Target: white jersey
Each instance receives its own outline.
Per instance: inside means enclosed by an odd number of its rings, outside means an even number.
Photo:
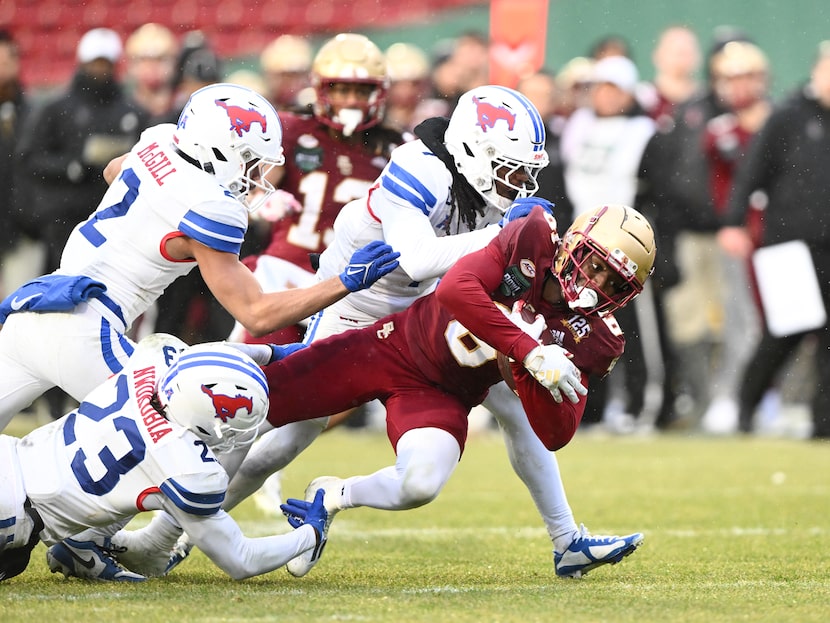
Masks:
[[[122,371],[91,392],[75,411],[26,435],[17,446],[27,495],[44,521],[43,540],[49,545],[89,527],[111,525],[144,510],[143,501],[149,496],[160,492],[174,504],[192,514],[211,514],[219,510],[228,482],[227,475],[210,450],[193,433],[167,420],[149,403],[155,393],[158,380],[184,343],[169,335],[163,342],[153,337],[140,343],[129,363]]]
[[[175,151],[172,140],[175,124],[162,124],[146,129],[123,163],[120,175],[111,185],[93,215],[73,230],[64,249],[58,273],[68,275],[86,275],[107,285],[107,295],[119,306],[127,327],[154,302],[175,279],[189,272],[195,265],[195,261],[176,261],[165,254],[165,243],[169,238],[185,235],[213,249],[238,254],[248,225],[247,209],[211,176],[185,160]]]
[[[440,277],[463,255],[484,247],[501,230],[497,224],[503,214],[493,206],[477,219],[475,231],[469,231],[454,218],[450,219],[452,176],[440,159],[427,148],[420,139],[398,146],[391,154],[391,158],[367,196],[344,205],[334,224],[334,239],[320,257],[319,277],[323,279],[338,275],[356,250],[374,240],[384,240],[401,254],[399,268],[380,279],[369,288],[349,295],[326,309],[326,314],[334,313],[357,323],[366,324],[409,307],[413,300],[434,290]]]
[[[17,459],[26,494],[45,525],[40,537],[48,546],[91,527],[110,527],[113,532],[140,511],[166,510],[191,537],[191,541],[234,578],[238,579],[271,571],[316,544],[316,537],[312,526],[304,526],[287,534],[251,539],[245,538],[235,521],[220,508],[227,492],[228,475],[206,443],[190,431],[167,420],[150,403],[160,379],[176,354],[187,345],[171,335],[154,334],[141,341],[125,369],[91,392],[75,411],[23,437],[17,444]]]
[[[638,168],[646,145],[655,131],[655,122],[645,115],[627,116],[597,117],[591,109],[581,108],[572,115],[564,128],[561,141],[561,151],[565,169],[564,177],[568,196],[574,207],[574,217],[605,204],[611,203],[633,205],[637,188]]]

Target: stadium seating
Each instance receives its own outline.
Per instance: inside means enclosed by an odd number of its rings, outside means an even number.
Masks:
[[[232,0],[1,0],[0,5],[0,28],[8,29],[20,44],[23,81],[28,89],[37,89],[63,85],[70,79],[75,67],[75,47],[82,34],[89,29],[102,26],[112,28],[125,37],[140,25],[151,21],[165,24],[178,34],[197,28],[205,32],[218,54],[228,58],[259,54],[264,44],[282,33],[326,35],[335,32],[392,26],[398,24],[429,21],[442,11],[467,5],[488,4],[479,0],[421,0],[417,4],[404,0],[385,0],[382,5],[374,0],[352,0],[348,4],[338,0],[270,0],[250,0],[243,2]]]

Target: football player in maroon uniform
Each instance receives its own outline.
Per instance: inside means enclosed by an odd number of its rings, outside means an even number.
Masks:
[[[309,255],[322,253],[333,234],[333,222],[343,205],[365,194],[387,163],[392,149],[406,140],[401,133],[383,125],[388,82],[385,57],[378,47],[363,35],[342,33],[325,43],[313,59],[311,80],[317,96],[312,116],[280,111],[283,130],[284,166],[279,168],[275,184],[279,189],[270,202],[259,211],[259,215],[273,221],[266,246],[260,255],[243,260],[252,270],[265,291],[275,291],[303,287],[316,281],[315,270],[310,263]],[[252,343],[289,343],[301,341],[305,331],[304,325],[295,325],[265,336],[253,337],[237,324],[230,339]]]
[[[397,455],[396,464],[367,476],[315,478],[306,490],[307,498],[323,488],[330,519],[341,509],[365,506],[393,511],[422,506],[436,497],[450,477],[465,447],[468,414],[502,378],[497,361],[499,352],[511,358],[513,381],[533,429],[548,451],[566,446],[576,431],[584,408],[588,374],[605,375],[623,351],[625,341],[612,313],[638,295],[652,270],[656,252],[652,228],[638,212],[625,206],[608,205],[579,216],[560,242],[553,217],[537,207],[528,217],[510,224],[485,248],[464,257],[445,275],[434,294],[421,298],[404,311],[383,318],[371,326],[322,339],[265,369],[272,390],[268,421],[273,426],[329,415],[376,398],[384,402],[387,412],[387,433]],[[643,543],[643,534],[608,537],[591,536],[582,529],[555,544],[554,563],[559,576],[578,577],[597,566],[617,563]],[[522,307],[532,309],[542,317],[531,325],[514,310]],[[312,560],[289,572],[311,570]],[[544,341],[537,339],[542,330],[551,332]]]

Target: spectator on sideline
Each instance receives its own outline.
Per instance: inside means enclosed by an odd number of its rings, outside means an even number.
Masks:
[[[724,228],[718,232],[718,243],[728,252],[740,258],[747,258],[754,246],[750,234],[745,228],[747,211],[754,193],[762,190],[767,196],[762,242],[763,246],[801,239],[808,245],[818,278],[825,309],[830,311],[830,229],[826,216],[826,202],[830,192],[830,109],[830,40],[819,45],[810,80],[803,90],[789,98],[773,112],[755,139],[736,176]],[[763,335],[743,374],[739,397],[739,425],[742,432],[753,432],[755,409],[790,355],[809,334],[803,333],[774,338],[764,326]],[[830,327],[826,324],[812,333],[817,336],[816,363],[816,382],[811,404],[813,439],[830,439]]]
[[[689,100],[701,90],[701,84],[698,74],[701,68],[702,55],[697,35],[691,28],[680,25],[673,25],[661,31],[651,56],[652,62],[655,72],[652,82],[648,85],[641,84],[641,88],[638,92],[638,99],[644,108],[659,126],[672,123],[671,118],[677,105]]]
[[[0,29],[0,192],[4,199],[4,206],[0,211],[0,266],[0,296],[4,296],[29,278],[37,275],[41,269],[36,260],[40,257],[38,242],[41,234],[31,221],[33,215],[27,195],[28,185],[16,183],[16,178],[21,174],[19,170],[19,146],[27,117],[31,111],[31,104],[20,78],[21,62],[18,45],[11,33]],[[34,254],[35,261],[29,258]]]
[[[385,52],[389,82],[385,120],[387,124],[403,132],[412,132],[417,124],[422,120],[415,116],[419,103],[427,97],[430,91],[429,62],[426,53],[414,44],[399,42],[391,45]]]
[[[126,84],[129,94],[135,103],[148,113],[149,117],[158,117],[167,113],[172,109],[173,89],[172,80],[175,70],[175,65],[178,52],[178,43],[172,31],[165,26],[155,23],[147,23],[137,29],[127,38],[125,46],[126,66]]]

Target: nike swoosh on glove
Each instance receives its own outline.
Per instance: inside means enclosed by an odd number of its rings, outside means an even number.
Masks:
[[[396,269],[399,265],[398,259],[401,254],[393,250],[391,246],[382,241],[373,241],[354,252],[344,271],[339,275],[342,282],[350,292],[355,292],[369,287],[377,280]]]
[[[292,343],[283,345],[273,344],[269,344],[272,353],[269,364],[284,359],[293,353],[306,347],[307,344],[300,342],[298,343]]]

